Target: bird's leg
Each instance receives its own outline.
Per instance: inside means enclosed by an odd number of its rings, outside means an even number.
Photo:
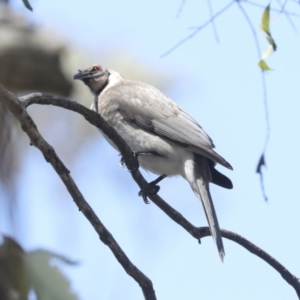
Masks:
[[[168,177],[164,174],[163,174],[153,181],[149,183],[148,183],[152,189],[151,195],[156,194],[159,190],[160,188],[161,187],[156,184],[158,183],[166,177]],[[139,156],[161,156],[158,152],[154,151],[144,152],[140,152],[140,151],[138,152],[133,152],[133,154],[137,159],[138,157]],[[138,195],[141,196],[146,204],[149,204],[149,201],[147,197],[147,193],[146,192],[141,190],[142,191],[139,191]],[[120,161],[120,166],[123,167],[125,167],[124,157],[123,159],[122,155]],[[136,171],[134,170],[128,170],[131,172]]]
[[[161,187],[156,184],[158,183],[164,179],[166,177],[168,177],[164,174],[163,174],[153,181],[149,183],[148,183],[152,189],[151,195],[156,194],[159,190],[160,188]],[[146,204],[149,204],[149,201],[147,197],[149,195],[146,192],[141,190],[140,192],[139,190],[138,196],[141,196]]]

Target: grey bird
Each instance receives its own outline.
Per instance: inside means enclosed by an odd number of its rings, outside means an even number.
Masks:
[[[211,182],[222,187],[230,189],[233,187],[231,180],[214,168],[217,163],[231,170],[231,165],[223,158],[213,150],[214,145],[211,139],[197,122],[185,112],[178,105],[156,88],[146,83],[124,79],[118,72],[108,69],[104,69],[98,65],[94,65],[86,70],[80,71],[74,75],[74,79],[82,80],[89,88],[95,97],[92,107],[120,134],[133,152],[138,154],[138,160],[141,167],[155,174],[161,175],[152,183],[155,188],[157,182],[168,176],[180,175],[188,181],[193,191],[202,202],[212,237],[216,243],[219,254],[222,261],[225,253],[217,217],[209,190],[209,183]],[[111,146],[118,150],[116,146],[108,137],[103,134]]]

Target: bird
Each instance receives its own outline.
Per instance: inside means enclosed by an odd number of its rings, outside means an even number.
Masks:
[[[160,188],[156,184],[166,177],[181,175],[190,185],[197,198],[201,200],[211,233],[216,245],[222,262],[224,258],[225,252],[217,217],[209,187],[210,182],[227,189],[232,189],[233,185],[230,179],[218,171],[215,166],[219,164],[229,169],[233,170],[231,165],[213,149],[215,147],[212,140],[199,124],[177,104],[156,88],[146,83],[125,79],[116,71],[104,68],[99,65],[95,64],[84,70],[78,70],[73,79],[82,81],[90,90],[94,97],[94,101],[91,108],[97,112],[115,129],[128,145],[132,152],[136,154],[140,166],[144,169],[160,176],[151,183],[155,194]],[[102,132],[103,136],[113,148],[118,149],[111,139]],[[140,194],[146,202],[146,196],[141,190]]]

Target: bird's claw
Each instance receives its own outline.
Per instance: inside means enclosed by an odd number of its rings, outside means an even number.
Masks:
[[[126,166],[123,156],[122,156],[120,160],[119,164],[121,167],[125,167]]]
[[[144,202],[146,203],[144,204],[148,204],[151,202],[148,199],[148,195],[152,195],[157,194],[160,189],[160,186],[153,184],[149,183],[149,184],[152,189],[153,190],[149,193],[145,193],[147,192],[141,190],[140,192],[139,190],[138,196],[142,197]]]
[[[119,163],[119,165],[122,167],[126,167],[126,165],[123,157],[122,155]],[[138,164],[137,166],[132,169],[131,170],[127,168],[129,172],[134,172],[138,170],[139,166]],[[133,155],[136,156],[135,152],[133,152]]]
[[[147,197],[147,194],[141,190],[140,192],[139,190],[138,196],[142,197],[145,204],[149,204],[150,203]]]

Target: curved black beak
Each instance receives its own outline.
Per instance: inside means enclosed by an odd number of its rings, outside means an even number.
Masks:
[[[74,74],[73,78],[74,80],[79,79],[83,79],[84,76],[82,71],[80,70],[78,70],[78,73]]]
[[[84,71],[78,70],[78,71],[73,77],[74,80],[78,79],[79,80],[84,80],[96,78],[100,77],[108,72],[107,70],[101,71],[93,71],[89,69]]]

